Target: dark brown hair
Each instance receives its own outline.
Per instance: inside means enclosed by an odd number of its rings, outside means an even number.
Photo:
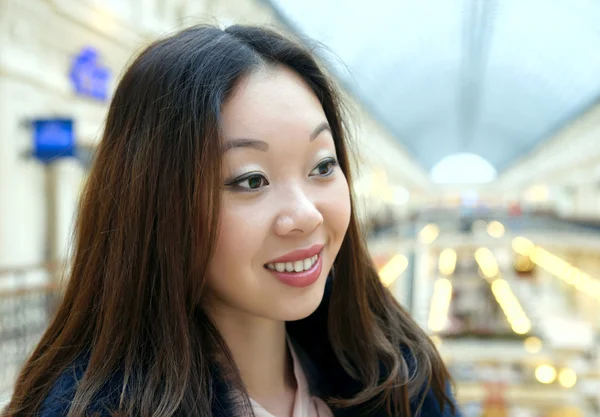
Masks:
[[[340,166],[350,183],[351,179],[339,94],[309,51],[274,31],[257,27],[233,26],[224,30],[202,26],[188,29],[152,44],[135,59],[120,81],[110,105],[104,133],[80,203],[72,268],[63,300],[45,334],[20,373],[12,400],[3,415],[8,417],[37,412],[57,378],[83,354],[88,355],[87,369],[77,388],[68,416],[83,416],[106,381],[120,374],[120,413],[140,416],[211,415],[215,354],[235,367],[220,335],[202,309],[207,266],[217,234],[220,193],[220,113],[222,105],[242,78],[264,66],[279,65],[289,67],[301,76],[319,98],[332,131]],[[351,398],[329,399],[334,408],[368,403],[375,407],[386,406],[391,415],[411,416],[410,402],[422,402],[425,393],[432,389],[440,405],[454,408],[445,390],[449,376],[436,350],[427,337],[381,283],[368,254],[354,213],[335,262],[325,341],[346,373],[361,383],[361,391]]]

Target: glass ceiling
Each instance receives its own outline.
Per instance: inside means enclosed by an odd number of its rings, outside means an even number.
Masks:
[[[355,0],[268,0],[292,29],[324,44],[331,52],[323,55],[345,85],[428,171],[445,157],[457,153],[473,153],[486,159],[500,172],[577,117],[600,98],[600,1],[584,0],[556,0],[548,1],[526,0],[372,0],[367,2]]]

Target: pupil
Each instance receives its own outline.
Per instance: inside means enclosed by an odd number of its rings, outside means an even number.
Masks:
[[[261,183],[261,178],[259,177],[253,177],[249,178],[249,187],[254,189],[260,187]]]
[[[321,164],[320,170],[320,174],[325,174],[329,171],[329,167],[330,163],[326,163],[322,165]]]

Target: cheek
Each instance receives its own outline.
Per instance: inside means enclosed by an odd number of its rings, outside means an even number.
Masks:
[[[345,235],[349,224],[351,213],[350,193],[346,179],[342,176],[340,180],[335,182],[334,186],[330,188],[322,205],[323,214],[330,228],[334,233],[337,240],[341,241]]]
[[[246,206],[225,203],[220,215],[220,222],[216,247],[211,264],[213,268],[218,266],[223,267],[227,265],[230,267],[237,265],[248,265],[258,250],[261,246],[265,236],[268,232],[268,228],[267,219],[263,212],[258,211]]]
[[[247,289],[248,285],[252,286],[252,268],[256,253],[261,244],[261,236],[260,229],[255,222],[251,221],[252,217],[247,217],[251,214],[239,209],[235,210],[225,203],[220,215],[219,227],[216,245],[208,267],[207,286],[213,298],[230,305],[236,305],[240,303]]]

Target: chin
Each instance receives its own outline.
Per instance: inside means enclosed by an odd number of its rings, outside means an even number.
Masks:
[[[323,298],[324,292],[324,285],[320,283],[316,283],[311,290],[304,294],[299,296],[297,295],[293,297],[281,297],[278,301],[278,305],[274,309],[277,313],[276,320],[287,321],[294,321],[303,319],[314,313],[319,306]]]

